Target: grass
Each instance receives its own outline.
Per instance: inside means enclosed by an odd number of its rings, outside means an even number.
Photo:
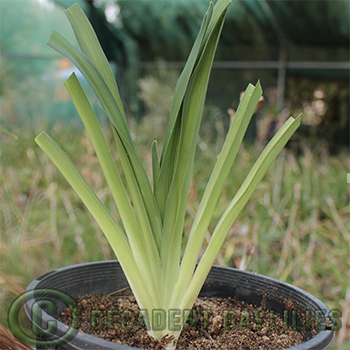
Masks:
[[[242,268],[283,280],[308,291],[323,301],[332,309],[340,309],[343,314],[343,325],[350,323],[349,252],[350,241],[349,222],[349,186],[346,181],[350,156],[343,153],[331,157],[325,148],[310,150],[304,145],[299,156],[286,149],[273,164],[248,204],[235,223],[217,260],[217,264]],[[0,248],[2,273],[23,288],[35,277],[52,269],[77,263],[115,258],[99,228],[68,184],[34,142],[34,137],[39,131],[27,129],[10,130],[20,137],[16,140],[5,134],[1,134],[1,206],[0,219],[1,235]],[[79,128],[66,128],[63,134],[61,125],[55,124],[49,134],[67,145],[67,150],[92,187],[107,206],[111,209],[110,193],[102,176],[91,145],[85,133]],[[185,234],[189,232],[190,224],[204,189],[205,177],[210,171],[219,145],[208,145],[203,138],[197,153],[190,199],[187,209]],[[214,214],[218,219],[226,203],[236,190],[256,158],[259,145],[245,145],[236,157],[238,166],[232,170],[224,189],[224,195]],[[134,140],[147,165],[151,165],[150,144],[156,136],[150,123],[144,123],[132,125],[133,135],[140,135]],[[1,298],[0,322],[5,325],[7,310],[16,293],[16,287],[0,276]],[[344,341],[344,333],[330,349],[346,348],[350,340]],[[118,156],[115,150],[114,155],[118,163]],[[117,214],[112,206],[112,213]]]

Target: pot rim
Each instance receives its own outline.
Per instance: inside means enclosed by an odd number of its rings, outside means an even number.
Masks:
[[[248,271],[245,271],[230,267],[225,267],[213,265],[211,271],[217,272],[230,271],[239,275],[243,279],[248,276],[257,279],[261,279],[281,287],[286,288],[299,294],[302,294],[305,299],[308,299],[318,306],[319,310],[326,310],[326,318],[331,311],[323,302],[308,292],[300,288],[274,278]],[[57,274],[70,270],[107,264],[119,264],[118,260],[107,260],[105,261],[100,261],[76,264],[58,268],[43,274],[32,281],[26,289],[26,293],[38,289],[37,286],[41,284],[45,279]],[[77,341],[76,345],[82,345],[82,348],[90,349],[86,347],[88,342],[92,345],[97,345],[93,350],[102,349],[112,349],[112,344],[115,344],[115,349],[122,350],[134,350],[138,348],[128,346],[115,343],[90,335],[79,330],[74,337],[74,341]],[[326,346],[325,349],[331,344],[334,337],[334,330],[321,330],[316,336],[301,344],[284,350],[305,350],[314,348],[315,345],[322,346]],[[42,310],[42,318],[48,322],[55,322],[57,329],[61,334],[65,334],[70,327],[59,321],[49,314]],[[31,311],[35,301],[32,297],[31,299],[25,301],[25,310],[28,317],[31,321]]]

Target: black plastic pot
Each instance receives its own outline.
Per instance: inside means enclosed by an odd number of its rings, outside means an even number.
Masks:
[[[80,349],[103,350],[129,350],[137,348],[124,346],[94,337],[79,331],[67,334],[68,327],[55,319],[66,305],[68,301],[62,302],[62,293],[74,299],[80,296],[94,292],[101,293],[111,293],[129,286],[118,261],[107,261],[75,265],[58,269],[45,274],[31,282],[27,289],[27,300],[25,306],[26,311],[30,319],[36,318],[35,324],[41,324],[42,329],[47,329],[51,336],[47,339],[47,334],[39,339],[36,349]],[[289,349],[299,350],[315,349],[319,350],[326,349],[332,342],[334,335],[334,330],[326,330],[326,325],[330,311],[325,304],[307,292],[283,282],[264,276],[231,268],[213,267],[201,292],[201,296],[234,297],[238,300],[257,306],[261,305],[268,310],[273,310],[275,314],[279,314],[282,318],[286,316],[285,310],[291,311],[288,306],[292,303],[296,309],[292,312],[288,312],[288,323],[299,328],[304,337],[305,343]],[[301,326],[301,318],[307,314],[317,318],[321,330],[315,337],[311,338],[311,331]],[[46,339],[51,340],[66,337],[67,343],[48,344],[39,343]],[[50,307],[49,303],[56,306],[49,311],[51,315],[36,307],[40,304],[43,309]],[[34,294],[36,290],[46,290],[46,292],[39,292],[40,296]],[[41,304],[39,300],[50,300]]]

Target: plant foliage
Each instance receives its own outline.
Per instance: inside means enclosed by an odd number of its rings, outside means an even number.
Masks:
[[[115,79],[92,27],[80,7],[75,4],[66,11],[79,47],[74,46],[54,31],[48,45],[73,62],[85,77],[99,100],[110,122],[121,159],[122,169],[117,168],[93,110],[74,72],[65,84],[90,137],[120,215],[121,223],[117,222],[92,190],[65,152],[44,131],[35,140],[50,158],[75,190],[100,226],[116,254],[141,309],[146,310],[144,314],[150,335],[158,339],[168,335],[174,336],[175,343],[186,317],[181,317],[179,329],[154,329],[152,316],[153,310],[190,309],[193,304],[228,233],[239,213],[245,205],[272,162],[299,126],[299,119],[290,118],[277,133],[260,155],[214,229],[209,244],[196,269],[200,250],[214,210],[222,189],[233,163],[252,115],[262,93],[260,83],[248,86],[240,104],[202,198],[183,255],[181,249],[185,213],[199,130],[211,68],[225,16],[230,0],[219,0],[215,6],[210,4],[191,52],[176,87],[164,144],[159,155],[156,140],[152,145],[152,185],[135,149]],[[125,175],[126,183],[121,180],[121,169]]]

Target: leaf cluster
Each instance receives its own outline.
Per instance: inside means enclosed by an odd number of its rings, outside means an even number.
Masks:
[[[37,137],[36,141],[66,178],[98,223],[114,251],[123,269],[140,307],[150,316],[153,310],[190,309],[193,304],[228,233],[239,213],[245,205],[269,167],[299,125],[299,119],[290,118],[265,148],[217,223],[205,252],[197,266],[198,257],[214,210],[224,184],[238,151],[251,117],[262,93],[260,83],[248,86],[239,106],[205,190],[197,211],[183,255],[181,251],[185,214],[199,131],[212,63],[230,0],[219,0],[214,7],[211,3],[203,21],[197,37],[176,87],[164,143],[162,150],[158,153],[156,140],[152,145],[152,181],[150,181],[134,146],[116,82],[106,57],[88,20],[78,5],[73,5],[66,12],[79,46],[74,46],[57,33],[51,35],[49,46],[73,62],[89,83],[109,119],[121,161],[122,169],[117,168],[96,116],[75,74],[68,79],[65,85],[87,130],[121,218],[118,223],[88,184],[65,152],[44,132]],[[160,340],[166,334],[177,338],[180,331],[158,330],[154,331],[150,320],[149,334]],[[122,181],[121,169],[126,180]],[[181,326],[185,319],[180,319]]]

